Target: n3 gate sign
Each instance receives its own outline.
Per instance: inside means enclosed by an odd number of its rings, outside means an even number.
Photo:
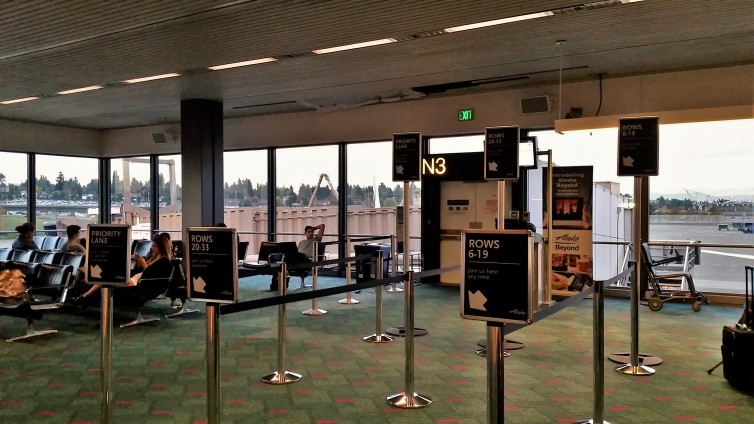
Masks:
[[[202,227],[192,227],[187,229],[188,242],[187,249],[187,283],[188,297],[194,301],[202,301],[212,303],[234,303],[238,301],[238,285],[237,240],[234,228]]]
[[[523,324],[530,324],[533,316],[532,297],[531,259],[534,249],[532,234],[527,230],[465,230],[462,234],[463,252],[461,294],[461,315],[464,319]]]

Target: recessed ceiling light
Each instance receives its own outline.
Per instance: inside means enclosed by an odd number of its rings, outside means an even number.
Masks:
[[[322,49],[313,50],[312,52],[316,54],[323,54],[341,51],[355,49],[393,43],[398,41],[393,38],[386,38],[382,39],[365,42],[346,45],[328,48]]]
[[[535,19],[553,15],[552,11],[546,11],[544,12],[540,12],[510,17],[489,21],[482,22],[446,28],[443,30],[448,33],[457,32],[486,27],[521,21]]]
[[[212,70],[220,70],[239,67],[248,66],[258,64],[266,63],[276,61],[277,59],[269,57],[268,58],[264,58],[246,61],[227,64],[207,67]]]
[[[133,79],[123,81],[124,83],[129,84],[137,83],[155,80],[168,78],[180,76],[180,74],[178,73],[166,73],[168,74],[164,74],[152,76]]]
[[[92,86],[84,87],[80,88],[62,91],[61,91],[56,94],[63,95],[72,94],[82,92],[95,90],[103,88],[103,86],[101,85],[94,85]]]
[[[25,102],[39,99],[39,97],[25,97],[27,98],[22,98],[4,101],[0,102],[0,104],[7,105],[12,104]]]

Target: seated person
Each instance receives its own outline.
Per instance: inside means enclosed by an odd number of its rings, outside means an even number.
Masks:
[[[68,239],[61,248],[61,252],[66,253],[85,253],[86,251],[84,247],[81,243],[81,239],[80,234],[81,227],[77,225],[69,225],[66,229]]]
[[[14,229],[19,233],[18,238],[13,241],[11,248],[13,249],[28,250],[39,250],[39,248],[33,240],[35,233],[35,225],[29,222],[25,223],[20,225]]]
[[[127,284],[129,286],[136,286],[140,279],[160,278],[169,275],[172,269],[171,261],[172,256],[170,239],[160,234],[154,238],[151,248],[148,261],[137,254],[135,256],[136,267],[132,275]],[[100,290],[101,285],[93,285],[88,291],[73,300],[77,304],[83,304]]]
[[[325,228],[325,224],[321,224],[317,226],[305,226],[305,239],[300,241],[297,246],[298,250],[297,255],[291,258],[287,257],[285,259],[286,264],[297,264],[315,261],[312,255],[313,251],[313,244],[316,240],[317,243],[322,243],[322,239]],[[271,291],[278,291],[278,274],[274,272],[270,287]],[[315,236],[314,229],[318,230]]]

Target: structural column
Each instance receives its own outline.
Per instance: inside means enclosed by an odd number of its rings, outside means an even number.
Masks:
[[[184,233],[187,227],[196,226],[212,226],[223,221],[224,184],[223,163],[223,103],[215,101],[202,99],[181,100],[181,144],[182,166],[182,225]]]

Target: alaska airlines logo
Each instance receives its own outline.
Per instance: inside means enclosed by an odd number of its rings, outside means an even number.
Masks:
[[[565,243],[577,243],[580,239],[579,235],[574,235],[566,233],[566,234],[561,235],[556,237],[556,242]]]
[[[509,314],[516,315],[526,315],[526,312],[522,310],[516,309],[514,309],[509,311]]]
[[[555,237],[555,250],[562,252],[576,252],[580,249],[578,245],[580,238],[578,235],[566,233]]]

